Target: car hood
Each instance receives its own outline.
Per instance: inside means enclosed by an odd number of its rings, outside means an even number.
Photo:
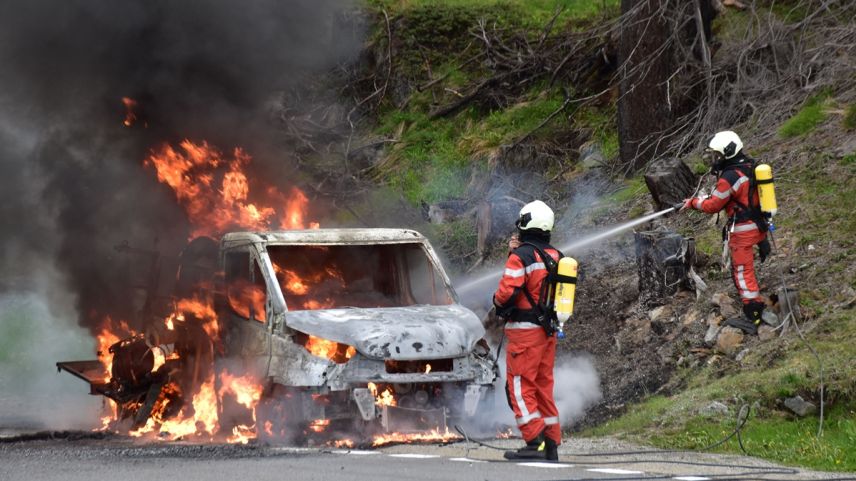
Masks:
[[[290,311],[286,313],[286,323],[289,327],[314,336],[353,346],[365,356],[377,359],[416,360],[460,357],[471,352],[476,342],[484,336],[485,332],[481,322],[473,312],[458,304],[443,306],[424,305],[393,308],[354,308],[300,311]]]

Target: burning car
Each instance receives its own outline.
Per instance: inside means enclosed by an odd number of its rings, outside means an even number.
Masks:
[[[483,339],[484,329],[476,314],[461,306],[431,245],[419,232],[401,229],[310,229],[267,232],[236,232],[223,235],[217,249],[210,239],[193,241],[184,252],[174,295],[175,313],[145,331],[108,345],[111,360],[58,363],[58,367],[89,381],[92,393],[104,395],[117,403],[117,418],[131,419],[135,429],[169,422],[170,417],[187,418],[189,425],[207,425],[198,413],[207,410],[197,400],[216,391],[219,429],[238,435],[253,427],[262,437],[291,439],[320,432],[397,433],[445,431],[450,422],[463,422],[475,416],[481,403],[491,400],[497,367]],[[228,414],[230,405],[243,405],[251,414]],[[235,380],[254,380],[253,386]]]

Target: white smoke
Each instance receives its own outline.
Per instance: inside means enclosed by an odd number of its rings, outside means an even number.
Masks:
[[[557,359],[554,370],[554,398],[556,402],[562,427],[566,429],[584,417],[586,410],[602,399],[599,376],[590,357],[584,355],[572,356],[559,354],[561,357]],[[500,360],[499,364],[500,376],[495,385],[494,398],[491,408],[481,413],[482,429],[488,430],[503,426],[509,426],[514,427],[516,425],[513,413],[507,402],[505,387],[506,379],[505,353],[504,349],[500,354]]]
[[[86,383],[65,373],[58,373],[55,364],[59,360],[82,360],[94,358],[94,341],[85,329],[76,326],[76,315],[70,305],[66,316],[59,316],[50,310],[45,300],[48,296],[31,292],[13,293],[0,295],[0,406],[0,429],[33,430],[91,429],[97,425],[102,402],[100,396],[89,396]]]
[[[574,422],[584,417],[585,411],[599,401],[602,397],[599,376],[589,356],[575,356],[558,359],[554,371],[554,395],[563,428],[567,428]]]

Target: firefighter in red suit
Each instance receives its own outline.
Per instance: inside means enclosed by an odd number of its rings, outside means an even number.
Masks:
[[[754,259],[754,246],[758,246],[762,263],[770,252],[770,245],[767,239],[767,224],[760,211],[758,194],[754,182],[754,161],[742,152],[743,145],[738,135],[730,130],[716,133],[708,145],[707,154],[711,156],[713,170],[718,176],[715,189],[710,196],[687,199],[682,206],[713,214],[725,209],[728,219],[722,235],[727,239],[732,265],[732,277],[743,305],[743,311],[746,319],[731,319],[726,322],[751,334],[757,334],[757,329],[766,313],[755,272]]]
[[[557,338],[552,329],[539,323],[536,314],[539,297],[548,273],[541,253],[551,256],[556,263],[562,255],[549,244],[555,214],[544,202],[534,201],[524,206],[517,221],[518,236],[508,244],[512,250],[508,257],[503,275],[493,299],[498,314],[506,319],[505,334],[507,340],[506,353],[507,382],[506,387],[509,402],[526,445],[518,450],[505,452],[506,459],[534,459],[558,461],[557,448],[561,441],[561,430],[553,392],[554,379],[553,375]]]

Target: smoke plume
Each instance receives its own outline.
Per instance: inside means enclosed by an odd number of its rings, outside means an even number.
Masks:
[[[361,42],[340,37],[349,32],[343,23],[351,6],[336,0],[252,1],[223,0],[102,2],[98,0],[0,1],[0,240],[0,293],[3,313],[2,336],[15,350],[4,349],[0,364],[5,396],[8,376],[17,376],[9,358],[16,356],[15,367],[36,360],[21,354],[21,348],[40,356],[39,369],[46,369],[61,357],[92,357],[78,349],[80,333],[75,324],[94,331],[105,315],[129,318],[128,264],[117,246],[122,244],[175,256],[188,238],[189,225],[172,192],[141,162],[152,149],[187,138],[196,141],[204,139],[226,151],[241,145],[253,158],[253,168],[285,190],[298,176],[271,114],[278,101],[278,92],[294,89],[353,56]],[[123,125],[126,113],[123,96],[137,101],[136,120],[130,127]],[[37,390],[42,381],[31,379],[28,385]],[[299,112],[300,104],[288,108]]]

